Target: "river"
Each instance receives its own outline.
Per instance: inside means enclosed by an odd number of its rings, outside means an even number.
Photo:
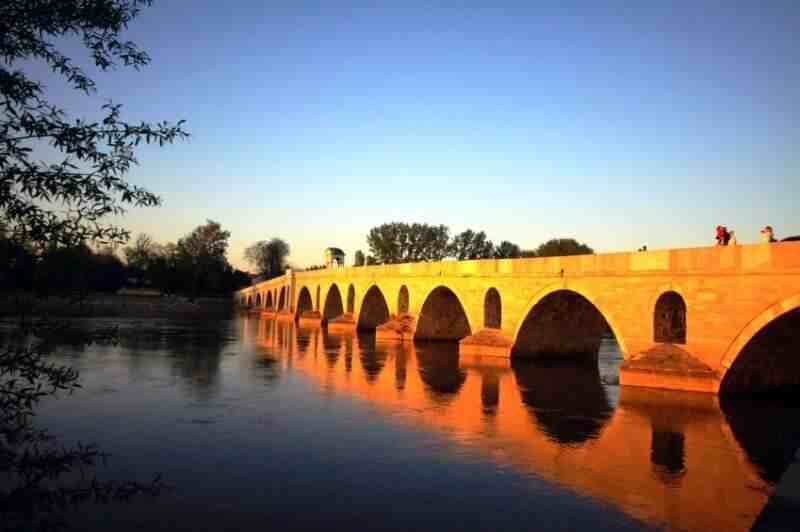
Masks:
[[[120,325],[119,345],[56,346],[51,358],[79,369],[83,388],[73,395],[44,401],[37,421],[66,443],[93,442],[112,455],[96,472],[101,479],[147,480],[160,473],[172,488],[156,497],[143,496],[127,503],[79,506],[67,515],[78,530],[530,530],[789,530],[799,515],[773,494],[789,476],[800,441],[797,404],[757,401],[721,401],[709,396],[618,387],[617,370],[621,357],[613,340],[604,341],[597,365],[535,364],[481,356],[459,357],[456,344],[383,344],[364,334],[336,334],[245,314],[234,319],[198,322],[127,320],[74,321],[83,328]]]

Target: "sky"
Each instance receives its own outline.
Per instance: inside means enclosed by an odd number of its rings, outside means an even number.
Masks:
[[[298,267],[322,263],[325,246],[343,247],[350,263],[356,249],[368,250],[365,237],[370,227],[393,221],[447,224],[454,234],[468,228],[530,249],[553,237],[574,237],[600,252],[712,245],[718,223],[735,230],[740,243],[757,241],[761,226],[772,224],[778,238],[800,233],[796,206],[800,191],[800,44],[800,1],[630,1],[484,2],[265,2],[261,0],[156,0],[124,34],[151,54],[152,64],[139,72],[122,68],[97,75],[98,93],[87,98],[55,80],[47,81],[51,95],[76,116],[94,117],[105,100],[124,104],[122,117],[135,122],[185,119],[192,139],[163,148],[146,147],[137,152],[140,163],[128,177],[163,197],[161,208],[132,210],[120,222],[135,233],[146,232],[162,242],[174,241],[210,218],[232,233],[228,260],[245,268],[242,253],[247,244],[277,236],[291,244],[291,262]],[[86,55],[68,43],[78,64],[87,64]]]

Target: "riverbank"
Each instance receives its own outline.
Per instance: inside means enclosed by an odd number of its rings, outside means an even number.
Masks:
[[[123,294],[94,294],[81,301],[60,297],[39,298],[29,294],[4,294],[0,296],[0,316],[17,316],[22,315],[60,317],[126,317],[149,318],[190,318],[223,317],[231,315],[234,309],[233,300],[228,297],[202,297],[191,301],[185,296],[162,296],[155,293],[125,293]]]

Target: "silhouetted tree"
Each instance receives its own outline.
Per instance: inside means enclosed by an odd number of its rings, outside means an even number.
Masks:
[[[443,225],[433,226],[426,224],[411,224],[392,222],[371,229],[367,237],[371,255],[377,263],[390,264],[408,262],[431,261],[441,260],[448,255],[449,228]]]
[[[558,239],[552,239],[538,246],[534,252],[536,257],[565,256],[576,255],[593,254],[594,250],[586,244],[580,243],[577,240],[569,238],[560,238]]]
[[[285,241],[279,238],[273,238],[268,241],[259,241],[245,249],[244,255],[245,259],[256,267],[259,275],[263,276],[266,280],[283,275],[287,266],[287,258],[290,252],[290,247]]]
[[[459,260],[477,259],[490,258],[494,256],[494,244],[488,239],[483,231],[476,233],[470,229],[468,229],[453,237],[452,241],[449,245],[448,254]]]
[[[219,290],[219,273],[228,270],[230,266],[227,261],[226,254],[230,232],[222,230],[221,224],[208,219],[206,224],[197,227],[188,235],[178,241],[176,251],[177,269],[188,275],[191,280],[191,294],[194,298],[203,287],[213,290]]]
[[[44,86],[23,71],[40,61],[77,91],[88,94],[95,91],[94,81],[54,45],[74,36],[88,50],[92,63],[101,70],[109,70],[119,63],[137,68],[147,65],[149,57],[132,42],[121,40],[121,33],[151,0],[3,0],[0,4],[0,204],[0,217],[7,239],[18,245],[30,245],[36,252],[75,253],[74,260],[85,260],[85,250],[75,251],[84,242],[123,243],[130,233],[110,222],[113,216],[123,213],[128,206],[157,206],[159,197],[124,180],[135,160],[135,148],[142,142],[164,144],[186,136],[181,124],[128,124],[121,119],[121,106],[110,102],[103,107],[104,117],[97,121],[68,117],[66,111],[49,101]],[[32,426],[35,405],[44,397],[77,388],[77,373],[45,360],[40,345],[29,342],[33,331],[24,328],[15,341],[9,341],[0,350],[0,472],[4,476],[0,493],[0,528],[22,530],[53,528],[59,524],[58,511],[71,502],[125,497],[143,489],[158,489],[159,482],[146,486],[130,483],[101,482],[75,474],[73,485],[58,481],[63,474],[94,464],[100,453],[93,446],[66,447],[56,444],[46,432]],[[50,329],[40,324],[35,329],[37,337],[46,337]],[[49,161],[43,161],[42,150],[46,148]]]
[[[365,259],[366,261],[364,254],[361,250],[357,250],[354,255],[354,266],[364,266],[365,264]]]
[[[502,241],[500,245],[495,247],[494,252],[494,256],[497,258],[519,258],[522,253],[519,246],[508,241]]]

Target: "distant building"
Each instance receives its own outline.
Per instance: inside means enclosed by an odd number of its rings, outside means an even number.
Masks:
[[[325,265],[327,268],[344,267],[345,263],[345,255],[344,251],[339,248],[334,247],[330,247],[325,249]]]

